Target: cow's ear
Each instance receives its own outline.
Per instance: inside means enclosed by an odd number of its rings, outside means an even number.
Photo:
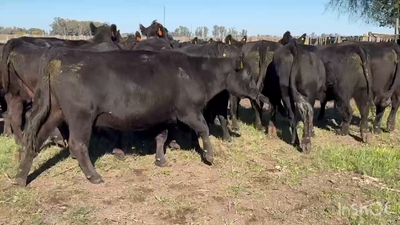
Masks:
[[[147,29],[141,24],[139,24],[140,30],[143,36],[144,34],[146,37],[146,31]]]
[[[304,33],[300,38],[301,41],[304,45],[306,38],[306,33]]]
[[[139,32],[137,30],[135,34],[136,40],[136,41],[140,41],[141,40],[141,36]]]
[[[230,35],[226,36],[225,41],[226,44],[231,45],[232,45],[232,35],[228,34]]]
[[[117,30],[116,37],[116,43],[119,43],[122,37],[120,33],[120,30]]]
[[[242,43],[246,43],[247,41],[247,36],[244,36],[242,39]]]
[[[117,26],[114,24],[112,24],[110,28],[111,36],[114,37],[116,36],[117,32]]]
[[[164,36],[163,35],[163,27],[161,26],[159,26],[157,30],[157,35],[160,37]]]
[[[290,32],[288,31],[286,31],[283,36],[283,37],[279,42],[284,45],[288,44],[290,40],[292,37]]]
[[[97,27],[92,23],[94,22],[90,22],[90,30],[92,35],[95,35],[96,31],[97,31]]]

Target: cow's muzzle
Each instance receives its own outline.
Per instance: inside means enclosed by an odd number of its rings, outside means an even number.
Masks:
[[[263,109],[264,107],[267,111],[268,110],[272,109],[272,106],[270,102],[268,97],[267,97],[262,94],[258,94],[257,97],[257,102],[261,101],[262,102],[264,103]]]

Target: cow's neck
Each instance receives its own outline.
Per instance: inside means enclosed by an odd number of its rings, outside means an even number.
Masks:
[[[234,72],[234,60],[225,58],[221,59],[214,58],[212,59],[208,59],[208,65],[204,65],[210,73],[208,74],[212,75],[207,79],[208,93],[207,92],[208,97],[208,100],[212,99],[214,96],[223,91],[227,89],[227,79],[229,74],[233,72]]]

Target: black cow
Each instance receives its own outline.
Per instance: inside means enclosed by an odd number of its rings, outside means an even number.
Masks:
[[[311,151],[311,143],[310,139],[313,131],[313,106],[316,99],[325,99],[325,68],[318,54],[317,49],[313,46],[303,45],[292,39],[285,46],[278,49],[274,52],[272,65],[274,72],[269,71],[268,76],[265,80],[266,86],[263,92],[270,96],[270,101],[274,108],[272,112],[273,113],[271,118],[268,131],[275,131],[276,115],[276,111],[281,104],[281,99],[286,110],[286,114],[289,119],[292,136],[291,143],[300,147],[303,151],[307,152]],[[297,124],[299,119],[304,122],[304,131],[302,140],[300,145],[299,138],[297,132]],[[296,117],[299,111],[300,118]]]
[[[136,35],[128,35],[128,37],[123,39],[119,44],[120,45],[122,49],[128,50],[132,50],[136,44],[137,43],[141,41],[141,36],[139,32],[137,30],[135,34]]]
[[[168,34],[168,29],[166,28],[161,24],[154,20],[149,27],[145,27],[141,24],[139,25],[141,33],[148,38],[154,37],[157,38],[163,38],[169,43],[174,40],[173,39],[172,36]]]
[[[35,103],[24,139],[23,154],[16,180],[17,184],[25,186],[27,177],[30,170],[34,156],[38,153],[41,145],[51,131],[64,120],[68,123],[70,131],[69,147],[74,153],[85,176],[93,183],[99,183],[103,181],[101,177],[95,170],[88,156],[88,147],[93,127],[108,127],[120,129],[142,130],[162,124],[174,123],[178,120],[188,125],[202,137],[204,149],[203,154],[204,162],[213,163],[213,152],[209,137],[209,131],[201,111],[209,100],[218,93],[225,89],[239,96],[268,102],[267,98],[260,94],[251,78],[250,69],[243,61],[241,57],[237,59],[215,59],[191,57],[178,52],[120,51],[97,53],[85,51],[78,51],[65,48],[50,49],[44,61],[42,82],[35,93]],[[162,131],[157,137],[156,165],[163,166],[165,162],[163,146],[167,136],[167,130]]]
[[[4,125],[3,134],[8,135],[12,135],[12,131],[9,119],[4,119],[5,118],[7,117],[7,112],[6,114],[7,108],[7,104],[5,98],[4,93],[0,93],[0,104],[2,112],[2,118],[3,116],[4,121]],[[2,55],[4,44],[0,43],[0,63],[2,59]],[[1,69],[0,70],[0,79],[2,75]]]
[[[15,39],[11,39],[4,47],[2,61],[0,67],[2,78],[2,85],[4,93],[7,95],[6,100],[8,100],[7,104],[13,107],[8,107],[6,120],[10,120],[11,127],[15,138],[19,144],[22,139],[22,131],[24,124],[25,112],[28,108],[34,95],[34,90],[36,86],[38,79],[39,66],[42,55],[47,52],[50,47],[65,47],[78,48],[82,50],[95,51],[103,51],[116,50],[121,48],[114,42],[119,40],[118,36],[115,36],[118,32],[115,25],[107,26],[106,25],[98,27],[91,25],[91,29],[94,36],[91,41],[69,41],[53,38],[41,38],[23,37]]]
[[[370,57],[372,84],[372,90],[374,98],[374,103],[376,107],[376,117],[373,126],[374,133],[381,133],[381,122],[385,109],[390,103],[391,99],[392,107],[391,112],[388,118],[387,125],[387,130],[392,132],[395,128],[395,116],[400,104],[400,86],[399,88],[400,76],[400,46],[395,43],[391,43],[383,42],[379,43],[371,42],[346,42],[339,45],[354,45],[359,46],[367,50]],[[324,115],[322,110],[321,119],[322,119]],[[321,110],[322,108],[324,105],[321,105]]]
[[[282,46],[282,45],[276,42],[268,41],[261,41],[245,43],[231,40],[232,44],[241,47],[241,51],[244,53],[246,61],[248,62],[252,70],[252,79],[256,82],[260,92],[263,88],[264,80],[266,75],[267,69],[269,65],[272,61],[274,52]],[[237,121],[239,110],[238,106],[240,98],[230,95],[230,106],[232,125],[232,129],[239,132],[239,126]],[[251,101],[252,106],[254,110],[256,118],[255,123],[255,127],[260,130],[264,129],[263,128],[261,122],[261,117],[262,109],[258,105],[258,103]],[[229,45],[229,39],[228,42]]]
[[[233,58],[237,57],[240,53],[240,49],[233,47],[221,42],[216,42],[208,44],[200,45],[195,45],[195,44],[176,49],[173,51],[178,51],[186,54],[190,56],[212,58]],[[213,123],[215,118],[218,117],[223,133],[223,139],[226,141],[230,141],[231,139],[227,125],[227,110],[229,99],[229,91],[224,90],[209,101],[203,113],[208,123]]]
[[[334,44],[332,45],[322,46],[318,47],[318,52],[325,66],[326,74],[326,96],[325,100],[321,100],[321,110],[320,119],[323,118],[326,102],[331,100],[335,100],[335,103],[342,117],[341,129],[338,134],[344,135],[348,135],[353,111],[350,104],[350,99],[354,98],[361,115],[360,130],[363,142],[368,142],[369,137],[368,120],[369,108],[370,104],[373,104],[373,85],[371,73],[370,60],[368,52],[365,48],[357,45],[338,45]]]

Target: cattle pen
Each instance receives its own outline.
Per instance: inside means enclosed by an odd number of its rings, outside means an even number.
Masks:
[[[369,32],[370,33],[362,35],[344,36],[333,36],[335,35],[318,36],[312,37],[307,34],[305,44],[318,45],[324,45],[334,43],[340,43],[344,41],[358,41],[381,42],[394,42],[395,38],[395,35],[387,34],[381,34]],[[23,36],[34,37],[43,37],[56,38],[68,40],[88,40],[93,36],[80,35],[76,36],[70,35],[30,35],[0,34],[0,43],[5,43],[9,40],[14,38],[18,38]],[[248,39],[249,42],[254,41],[264,40],[277,42],[282,37],[276,36],[271,36],[249,36]],[[175,40],[179,40],[181,42],[189,41],[192,37],[184,37],[180,36],[178,37],[174,37]],[[233,38],[239,40],[244,37],[238,35]],[[126,37],[126,35],[122,35],[122,37]],[[143,37],[144,40],[147,37]]]
[[[192,142],[197,142],[196,137],[186,126],[180,126],[175,137],[180,147],[176,149],[165,143],[165,149],[159,147],[160,138],[155,140],[153,131],[135,131],[127,130],[115,132],[111,129],[90,126],[94,136],[86,144],[72,141],[70,145],[58,142],[61,132],[44,143],[40,153],[35,155],[25,187],[17,187],[16,182],[19,172],[20,152],[21,145],[3,131],[0,137],[0,224],[136,224],[159,225],[179,224],[198,225],[329,224],[400,224],[400,115],[393,117],[393,130],[383,128],[380,134],[372,134],[368,143],[362,142],[360,136],[361,115],[354,101],[349,102],[353,112],[349,124],[349,135],[337,135],[342,120],[338,107],[330,102],[326,105],[325,120],[316,120],[322,108],[318,100],[311,111],[313,123],[312,152],[305,153],[291,143],[292,134],[286,117],[276,113],[276,137],[268,134],[270,115],[266,106],[261,118],[262,126],[258,130],[254,125],[256,118],[253,102],[241,98],[238,106],[238,128],[234,129],[232,117],[224,121],[232,138],[224,141],[223,120],[219,116],[219,122],[209,123],[209,138],[214,150],[214,160],[212,165],[202,162],[198,149]],[[117,57],[121,52],[92,53],[64,48],[31,48],[22,45],[22,54],[15,46],[0,68],[2,82],[7,78],[14,84],[10,90],[18,89],[24,74],[30,75],[36,71],[47,72],[38,82],[45,84],[32,89],[41,97],[34,104],[47,103],[45,109],[50,111],[41,115],[51,119],[51,111],[60,109],[65,115],[76,109],[78,113],[70,121],[78,119],[74,130],[82,131],[86,120],[84,110],[79,110],[89,96],[96,96],[97,106],[88,105],[89,111],[104,105],[111,96],[98,94],[102,92],[116,96],[107,110],[102,110],[101,115],[116,115],[109,120],[118,119],[116,105],[121,104],[127,115],[138,109],[156,119],[158,112],[172,105],[145,111],[145,103],[152,102],[148,98],[128,109],[128,100],[137,98],[137,94],[126,94],[131,90],[146,91],[146,85],[134,85],[128,82],[133,73],[127,74],[121,80],[100,78],[110,75],[117,77],[121,67],[132,64],[122,70],[130,72],[149,67],[149,73],[138,71],[138,80],[149,80],[149,84],[160,83],[157,89],[173,84],[173,79],[167,76],[176,73],[154,70],[159,66],[165,71],[170,61],[167,57],[155,62],[153,55],[142,55],[139,61],[133,61],[134,53],[124,61]],[[342,36],[306,37],[305,45],[326,45],[347,41],[394,42],[394,35],[371,33],[358,36]],[[104,183],[90,183],[79,165],[79,155],[70,150],[77,146],[88,146],[88,160],[104,179]],[[185,97],[198,96],[203,93],[193,91],[197,86],[180,83],[175,88],[183,88],[191,91],[180,95]],[[67,40],[90,40],[92,36],[49,36],[30,36],[33,37],[54,37]],[[261,36],[250,36],[248,42],[263,40],[278,42],[283,37]],[[178,79],[191,83],[191,73],[179,66]],[[155,165],[160,148],[167,162],[161,166]],[[0,35],[0,44],[21,36],[16,35]],[[347,54],[338,67],[342,68],[347,61],[358,59],[355,55]],[[245,65],[243,61],[236,61],[234,70],[242,71]],[[152,95],[151,99],[165,99],[164,94],[173,90]],[[30,60],[41,62],[40,66],[34,67],[25,66]],[[183,104],[185,111],[196,105],[189,101]],[[173,37],[181,42],[191,41],[190,37]],[[124,152],[118,156],[114,150],[121,144]],[[398,62],[390,51],[384,58]],[[218,52],[222,60],[228,60],[226,53]],[[86,84],[92,88],[92,92],[82,91]],[[66,104],[50,104],[64,100],[72,99]],[[304,123],[299,123],[298,134],[302,133]],[[382,119],[389,122],[387,109]],[[367,119],[373,121],[376,115],[370,113]],[[72,133],[72,137],[85,136],[78,133]],[[156,101],[154,105],[161,106],[163,101]],[[250,80],[247,73],[242,73],[246,80]],[[199,140],[199,147],[204,149],[204,144]],[[7,127],[1,119],[0,127]],[[98,57],[103,61],[90,61]],[[50,62],[44,70],[42,64]],[[106,70],[108,65],[116,70]],[[199,71],[210,66],[201,66]],[[47,56],[40,55],[42,50]],[[146,67],[146,63],[155,63]],[[90,80],[87,75],[94,75]]]

